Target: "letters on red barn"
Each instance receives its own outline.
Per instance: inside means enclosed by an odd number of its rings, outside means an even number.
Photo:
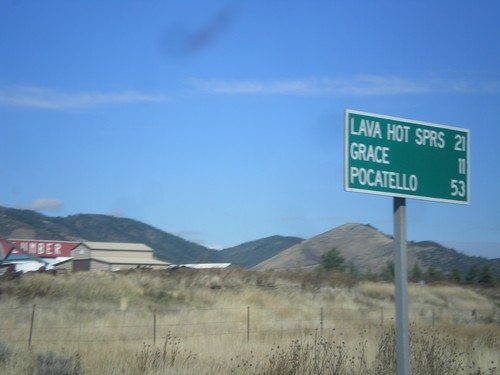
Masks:
[[[75,248],[80,242],[58,241],[32,240],[20,240],[14,239],[9,241],[16,245],[16,249],[11,253],[13,254],[20,255],[24,252],[34,256],[50,258],[63,257],[71,257],[71,250]]]

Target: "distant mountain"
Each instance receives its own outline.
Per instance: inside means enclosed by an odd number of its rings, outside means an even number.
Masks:
[[[7,238],[110,242],[128,242],[143,243],[153,248],[155,257],[174,264],[209,262],[226,262],[257,270],[303,268],[314,268],[320,263],[322,254],[334,247],[338,249],[349,264],[353,264],[360,272],[380,273],[387,263],[393,261],[393,238],[368,225],[354,224],[346,224],[304,241],[296,237],[274,236],[246,243],[220,251],[210,249],[135,220],[102,215],[84,214],[62,217],[48,217],[33,211],[0,207],[0,236]],[[489,260],[478,257],[471,257],[431,241],[408,242],[408,256],[409,268],[418,263],[424,270],[431,266],[444,272],[448,272],[455,268],[463,274],[473,265],[480,267],[488,264],[494,273],[500,274],[500,258]]]
[[[346,224],[327,232],[311,238],[284,251],[254,267],[257,270],[279,269],[302,268],[309,268],[318,266],[321,261],[321,256],[326,252],[335,247],[348,262],[353,262],[357,268],[364,272],[368,271],[375,272],[381,271],[391,258],[393,249],[392,244],[392,240],[386,235],[368,226],[355,224]]]
[[[90,241],[117,242],[126,242],[143,243],[154,249],[154,255],[158,258],[162,260],[177,264],[183,263],[204,262],[220,262],[219,252],[205,247],[160,230],[144,223],[130,219],[113,217],[104,215],[87,215],[77,215],[64,218],[56,218],[55,220],[64,224],[83,239]]]
[[[0,236],[7,238],[60,240],[110,242],[130,242],[143,243],[154,249],[154,254],[157,258],[174,264],[216,262],[232,263],[241,267],[249,268],[302,241],[302,239],[295,237],[274,236],[246,243],[219,251],[209,249],[135,220],[95,214],[82,214],[65,217],[48,217],[33,211],[0,207]]]
[[[393,261],[394,242],[392,237],[379,231],[370,225],[352,224],[346,224],[302,242],[256,265],[253,269],[258,270],[301,268],[311,268],[320,265],[322,254],[333,248],[337,248],[348,264],[353,264],[359,271],[364,273],[368,272],[379,273],[386,267],[387,263]],[[455,268],[464,274],[472,265],[484,266],[488,264],[495,273],[500,273],[500,263],[499,259],[488,260],[484,258],[468,256],[431,241],[423,242],[408,242],[408,256],[409,270],[415,263],[425,270],[432,266],[436,269],[445,272],[449,272]]]
[[[426,269],[432,266],[445,272],[448,272],[454,269],[458,270],[464,275],[473,264],[481,267],[487,264],[491,269],[500,274],[500,259],[493,259],[489,260],[485,258],[479,257],[469,256],[435,242],[429,241],[424,241],[420,242],[410,242],[408,245],[408,252],[413,255],[421,266]]]
[[[224,262],[226,262],[234,264],[244,268],[250,268],[265,260],[274,256],[282,251],[295,245],[303,241],[303,239],[296,237],[287,237],[276,235],[273,236],[254,241],[243,243],[243,244],[220,251],[220,255]]]
[[[106,242],[124,242],[143,243],[154,249],[154,255],[159,259],[175,264],[205,262],[221,262],[220,252],[185,240],[179,237],[157,229],[149,225],[130,219],[103,215],[83,214],[65,217],[48,217],[32,211],[0,207],[0,236],[7,238],[31,239],[93,241]]]

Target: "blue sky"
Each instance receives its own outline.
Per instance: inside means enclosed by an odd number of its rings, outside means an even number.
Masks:
[[[471,206],[413,200],[407,202],[408,240],[435,240],[471,255],[500,257],[500,52],[498,48],[500,3],[493,1],[425,1],[411,2],[375,1],[26,1],[2,0],[0,4],[0,205],[32,209],[56,217],[88,212],[133,218],[203,245],[222,248],[276,234],[309,238],[348,222],[368,223],[391,235],[392,231],[392,198],[343,191],[344,112],[345,108],[471,129]]]

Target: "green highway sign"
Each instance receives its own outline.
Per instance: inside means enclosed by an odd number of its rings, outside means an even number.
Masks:
[[[351,110],[345,110],[345,190],[349,191],[408,198],[412,198],[460,204],[469,204],[469,130],[465,129],[368,113]]]

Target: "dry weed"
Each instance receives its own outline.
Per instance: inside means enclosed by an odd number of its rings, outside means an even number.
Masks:
[[[18,280],[0,281],[2,296],[0,303],[0,330],[7,355],[0,363],[0,374],[33,373],[34,360],[27,348],[33,305],[36,305],[32,338],[32,350],[51,359],[49,353],[57,353],[70,362],[70,358],[82,374],[215,374],[243,373],[252,374],[313,374],[326,373],[376,375],[388,373],[394,368],[394,333],[386,329],[394,324],[394,288],[391,284],[367,283],[351,284],[333,274],[318,275],[293,272],[288,275],[270,272],[262,273],[238,270],[179,270],[169,272],[79,273],[57,276],[39,274],[27,275]],[[412,357],[415,374],[496,374],[499,362],[500,342],[499,310],[494,301],[472,290],[459,287],[410,285],[410,311],[412,324]],[[472,305],[477,313],[473,320],[471,314]],[[51,361],[64,365],[63,359]]]

